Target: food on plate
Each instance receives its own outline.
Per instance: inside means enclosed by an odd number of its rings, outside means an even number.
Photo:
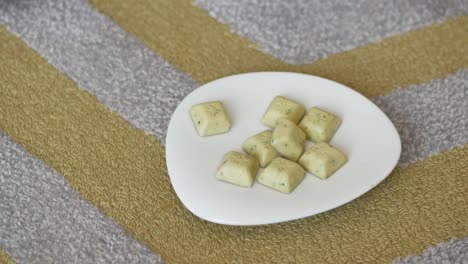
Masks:
[[[217,179],[237,185],[245,187],[251,187],[255,179],[259,166],[258,161],[253,157],[235,151],[231,151],[225,154],[222,162],[217,171],[216,176]]]
[[[272,128],[276,126],[277,120],[281,118],[284,118],[288,119],[296,124],[300,121],[304,114],[306,109],[303,105],[287,98],[282,96],[278,96],[273,99],[264,115],[262,119],[262,123]]]
[[[305,133],[293,122],[284,118],[282,118],[277,121],[277,124],[273,131],[272,136],[271,144],[281,156],[285,158],[295,162],[299,159],[302,154],[304,150],[304,144],[306,137]]]
[[[341,123],[341,119],[337,115],[316,107],[312,107],[299,123],[299,127],[305,132],[308,138],[315,142],[329,142],[335,133],[337,129]]]
[[[231,151],[224,155],[223,160],[216,173],[216,179],[244,187],[252,187],[260,166],[265,168],[258,178],[258,182],[262,184],[284,193],[291,193],[303,179],[306,171],[311,173],[325,180],[348,161],[346,155],[336,148],[328,144],[338,128],[341,124],[341,120],[337,115],[314,106],[304,115],[306,109],[303,105],[282,96],[277,96],[271,102],[262,119],[263,124],[273,128],[273,130],[265,130],[248,138],[243,142],[242,147],[247,154]],[[219,134],[227,132],[231,127],[230,120],[221,101],[213,101],[194,105],[190,111],[192,119],[199,136],[206,136]],[[307,138],[317,143],[304,153],[304,146]]]
[[[308,171],[313,174],[323,179],[326,179],[347,162],[347,158],[346,155],[336,148],[324,142],[319,142],[305,152],[299,160],[299,164]]]
[[[284,193],[289,193],[293,191],[296,187],[303,179],[305,175],[305,171],[301,166],[296,163],[280,157],[273,160],[262,172],[259,176],[258,182],[264,185]]]
[[[272,134],[272,130],[266,130],[249,138],[244,142],[242,146],[244,151],[250,155],[256,157],[259,162],[261,167],[265,167],[275,158],[279,156],[279,153],[273,148],[271,144]]]
[[[190,113],[195,127],[199,136],[207,136],[225,133],[231,128],[231,123],[229,118],[225,110],[222,102],[218,101],[213,101],[195,105],[191,108]]]

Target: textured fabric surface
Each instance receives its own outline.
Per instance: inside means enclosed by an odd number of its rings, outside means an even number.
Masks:
[[[139,41],[125,32],[108,18],[95,10],[84,0],[63,1],[59,0],[36,1],[32,0],[21,0],[23,1],[0,2],[0,21],[11,31],[21,36],[23,40],[40,53],[51,63],[69,76],[82,87],[90,91],[113,111],[117,112],[137,127],[157,136],[163,142],[165,138],[165,131],[173,111],[183,97],[198,85],[188,75],[180,73],[176,69],[154,53],[150,51]]]
[[[77,193],[72,190],[63,177],[46,166],[42,160],[37,159],[2,133],[0,132],[0,179],[0,244],[20,263],[54,263],[59,259],[63,263],[161,263],[160,258],[152,253],[146,246],[136,241],[113,220],[106,216],[92,205],[82,199]]]
[[[13,264],[15,263],[11,257],[10,257],[6,251],[4,251],[0,246],[0,264]]]
[[[466,235],[468,223],[463,221],[468,211],[466,180],[467,166],[465,159],[468,147],[455,148],[428,159],[394,171],[385,182],[361,198],[336,210],[316,216],[288,223],[258,227],[230,227],[207,223],[190,214],[178,201],[170,185],[165,165],[163,150],[155,138],[135,128],[115,113],[111,112],[92,95],[78,88],[75,83],[59,72],[22,42],[3,30],[0,35],[4,47],[0,52],[2,63],[0,67],[2,85],[0,100],[0,113],[2,130],[63,175],[73,188],[77,189],[83,197],[114,218],[134,235],[169,262],[178,263],[222,263],[234,261],[241,262],[306,262],[311,259],[318,259],[329,262],[381,262],[390,261],[395,257],[421,251],[429,246],[448,239]],[[20,59],[16,53],[17,49],[22,51]],[[281,250],[290,254],[276,254]]]
[[[374,101],[389,117],[396,127],[400,135],[402,142],[402,152],[399,163],[400,166],[404,166],[431,156],[448,149],[465,144],[468,140],[468,69],[465,69],[445,79],[434,80],[426,84],[409,86],[405,89],[398,89],[387,95],[374,99]]]
[[[0,227],[0,248],[4,248],[19,262],[95,262],[154,263],[164,261],[175,263],[386,263],[465,263],[468,231],[467,131],[468,55],[468,16],[464,17],[467,1],[414,1],[410,3],[378,0],[374,6],[344,10],[346,3],[288,1],[288,5],[273,1],[213,1],[159,0],[121,1],[99,0],[53,0],[39,1],[0,1],[0,46],[0,134]],[[233,227],[211,224],[192,215],[182,206],[172,189],[167,173],[163,147],[168,119],[180,100],[200,83],[230,74],[260,70],[285,70],[320,75],[348,85],[372,99],[394,122],[402,138],[403,150],[399,165],[384,182],[357,200],[327,213],[287,223],[256,227]],[[310,28],[298,27],[290,31],[277,27],[271,13],[276,15],[286,28],[292,25],[317,25]],[[310,18],[306,15],[314,10],[323,10],[320,16]],[[380,20],[369,10],[384,10]],[[253,18],[248,8],[262,15]]]
[[[334,0],[328,1],[312,0],[284,1],[280,0],[260,1],[242,0],[238,1],[226,0],[195,0],[194,3],[207,10],[209,14],[223,23],[229,24],[234,32],[251,39],[260,45],[261,49],[284,61],[297,64],[306,63],[320,59],[332,54],[350,49],[377,41],[387,37],[442,21],[449,17],[468,14],[468,0],[414,0],[410,1],[390,0]]]
[[[180,69],[191,74],[194,79],[202,83],[228,75],[252,71],[272,71],[276,70],[302,72],[316,75],[331,79],[347,85],[368,96],[376,96],[385,94],[397,87],[423,83],[435,78],[440,78],[455,72],[459,69],[468,67],[468,47],[466,43],[468,28],[468,17],[453,18],[434,25],[385,39],[378,43],[361,46],[350,51],[335,54],[311,64],[301,65],[291,65],[258,51],[255,44],[249,40],[230,33],[230,29],[194,6],[187,0],[160,1],[144,0],[115,1],[111,0],[90,0],[95,6],[115,20],[124,29],[140,38],[148,46]]]
[[[9,30],[21,36],[23,40],[45,57],[56,67],[66,73],[82,87],[88,90],[112,110],[117,112],[137,127],[157,136],[163,144],[169,119],[178,102],[197,85],[190,77],[178,72],[166,62],[157,56],[103,15],[94,10],[86,1],[78,0],[65,2],[56,0],[48,0],[48,2],[24,1],[0,4],[0,21],[4,23]],[[402,104],[406,107],[403,115],[399,112],[404,109],[394,107],[385,111],[397,125],[401,134],[413,133],[414,127],[406,126],[409,118],[413,118],[412,123],[422,116],[410,115],[415,107],[421,107],[418,102],[427,102],[424,108],[430,111],[418,111],[423,114],[442,115],[437,120],[449,122],[451,112],[447,112],[443,109],[428,109],[442,97],[446,100],[437,104],[438,108],[454,105],[450,108],[461,113],[467,106],[462,96],[466,96],[467,73],[462,73],[451,78],[443,85],[436,83],[424,84],[432,89],[418,89],[419,93],[412,99],[407,98],[408,94],[403,91],[376,101],[379,106]],[[440,143],[430,142],[431,134],[418,139],[408,138],[402,145],[412,153],[404,153],[401,162],[403,164],[423,158],[449,148],[455,144],[461,145],[466,142],[466,118],[459,117],[453,126],[440,126],[443,130],[426,129],[426,125],[435,126],[441,122],[421,118],[427,122],[420,125],[421,133],[438,133],[438,139],[442,139],[454,129],[456,138],[439,147]],[[456,87],[456,92],[444,89],[453,85]],[[457,94],[456,100],[447,100],[453,93]],[[92,30],[88,30],[90,21],[94,24]],[[408,104],[408,100],[417,100],[412,104]],[[417,151],[424,147],[423,154]],[[94,41],[97,35],[100,41]],[[424,138],[427,144],[421,144]],[[431,95],[436,98],[425,98]],[[403,117],[402,121],[397,119]]]
[[[468,237],[463,239],[453,239],[448,242],[439,244],[427,250],[425,250],[421,256],[417,255],[412,255],[402,259],[400,258],[392,262],[392,264],[444,264],[457,263],[464,264],[468,263]]]

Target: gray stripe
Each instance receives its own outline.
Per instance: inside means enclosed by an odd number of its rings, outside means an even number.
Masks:
[[[409,86],[407,89],[398,89],[387,95],[373,100],[390,118],[399,132],[402,140],[402,153],[399,165],[404,166],[417,161],[421,160],[457,146],[461,146],[468,142],[468,68],[457,72],[456,74],[444,79],[434,80],[426,84]]]
[[[421,256],[415,255],[411,255],[403,259],[399,258],[393,261],[392,264],[454,264],[468,264],[468,237],[460,239],[453,239],[447,242],[436,245],[425,250]]]
[[[0,131],[0,246],[7,250],[11,256],[20,263],[162,263],[161,259],[146,247],[134,239],[112,219],[106,216],[92,205],[82,199],[79,194],[72,190],[63,177],[14,142]]]
[[[167,126],[173,111],[183,97],[196,87],[197,83],[187,75],[178,72],[175,68],[144,46],[144,44],[124,31],[111,20],[92,8],[86,0],[47,0],[41,1],[29,0],[15,1],[0,1],[0,21],[11,31],[46,58],[53,65],[68,75],[79,84],[82,88],[90,91],[113,111],[117,112],[135,126],[157,137],[164,142]]]
[[[378,41],[387,37],[442,21],[449,17],[468,13],[468,0],[414,0],[410,1],[402,0],[337,0],[328,1],[316,0],[294,0],[290,1],[278,0],[262,1],[240,0],[236,1],[226,0],[194,0],[195,4],[207,10],[210,14],[221,22],[230,25],[233,31],[258,43],[263,51],[287,62],[297,64],[311,62],[335,53],[348,50],[366,44]]]

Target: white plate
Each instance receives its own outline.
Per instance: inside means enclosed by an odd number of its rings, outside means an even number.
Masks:
[[[182,202],[192,213],[205,220],[217,223],[231,225],[255,225],[268,224],[292,220],[314,215],[337,207],[353,200],[379,184],[395,167],[400,157],[401,145],[398,133],[388,117],[376,106],[364,96],[345,86],[323,78],[302,74],[278,72],[261,72],[236,75],[219,79],[201,86],[186,97],[179,105],[172,116],[168,129],[166,141],[166,155],[168,171],[174,190]],[[225,153],[231,150],[242,151],[241,145],[246,138],[267,129],[260,121],[271,100],[278,95],[285,96],[305,105],[307,109],[313,106],[321,107],[334,113],[341,117],[343,122],[330,143],[347,154],[349,161],[326,181],[308,173],[302,183],[290,194],[279,193],[256,182],[252,188],[245,188],[219,181],[215,177],[215,172]],[[232,121],[232,128],[228,133],[209,137],[199,137],[193,125],[189,112],[192,105],[213,100],[222,100]]]

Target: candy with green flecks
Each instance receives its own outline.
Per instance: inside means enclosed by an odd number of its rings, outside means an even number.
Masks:
[[[231,151],[224,155],[223,160],[216,173],[216,178],[220,180],[244,187],[248,187],[252,186],[256,176],[259,166],[258,162],[254,157],[237,152]]]
[[[281,156],[285,158],[295,162],[299,159],[303,152],[304,148],[304,143],[306,138],[305,134],[296,124],[291,121],[287,119],[282,118],[277,121],[277,124],[273,131],[272,137],[271,144]]]
[[[337,115],[316,107],[312,107],[304,117],[299,124],[299,126],[306,134],[308,138],[315,142],[329,142],[337,130],[341,123],[341,119]]]
[[[250,155],[256,157],[259,162],[261,167],[265,167],[275,158],[279,156],[279,153],[275,150],[271,144],[272,134],[272,130],[266,130],[249,138],[243,143],[243,150]]]
[[[190,111],[191,117],[196,129],[199,136],[207,136],[225,133],[231,128],[231,123],[222,103],[223,102],[217,101],[213,101],[199,104],[192,107]]]
[[[346,155],[336,148],[324,142],[319,142],[305,152],[299,160],[299,164],[308,171],[313,174],[323,179],[326,179],[347,162],[347,158]]]
[[[272,128],[276,127],[277,120],[281,118],[285,118],[295,123],[296,124],[300,121],[304,114],[306,109],[303,105],[287,98],[282,96],[278,96],[273,99],[264,115],[262,119],[262,123]]]
[[[293,191],[300,182],[304,179],[305,173],[304,169],[296,163],[280,157],[273,160],[262,172],[259,176],[258,182],[264,185],[284,193],[289,193]]]

